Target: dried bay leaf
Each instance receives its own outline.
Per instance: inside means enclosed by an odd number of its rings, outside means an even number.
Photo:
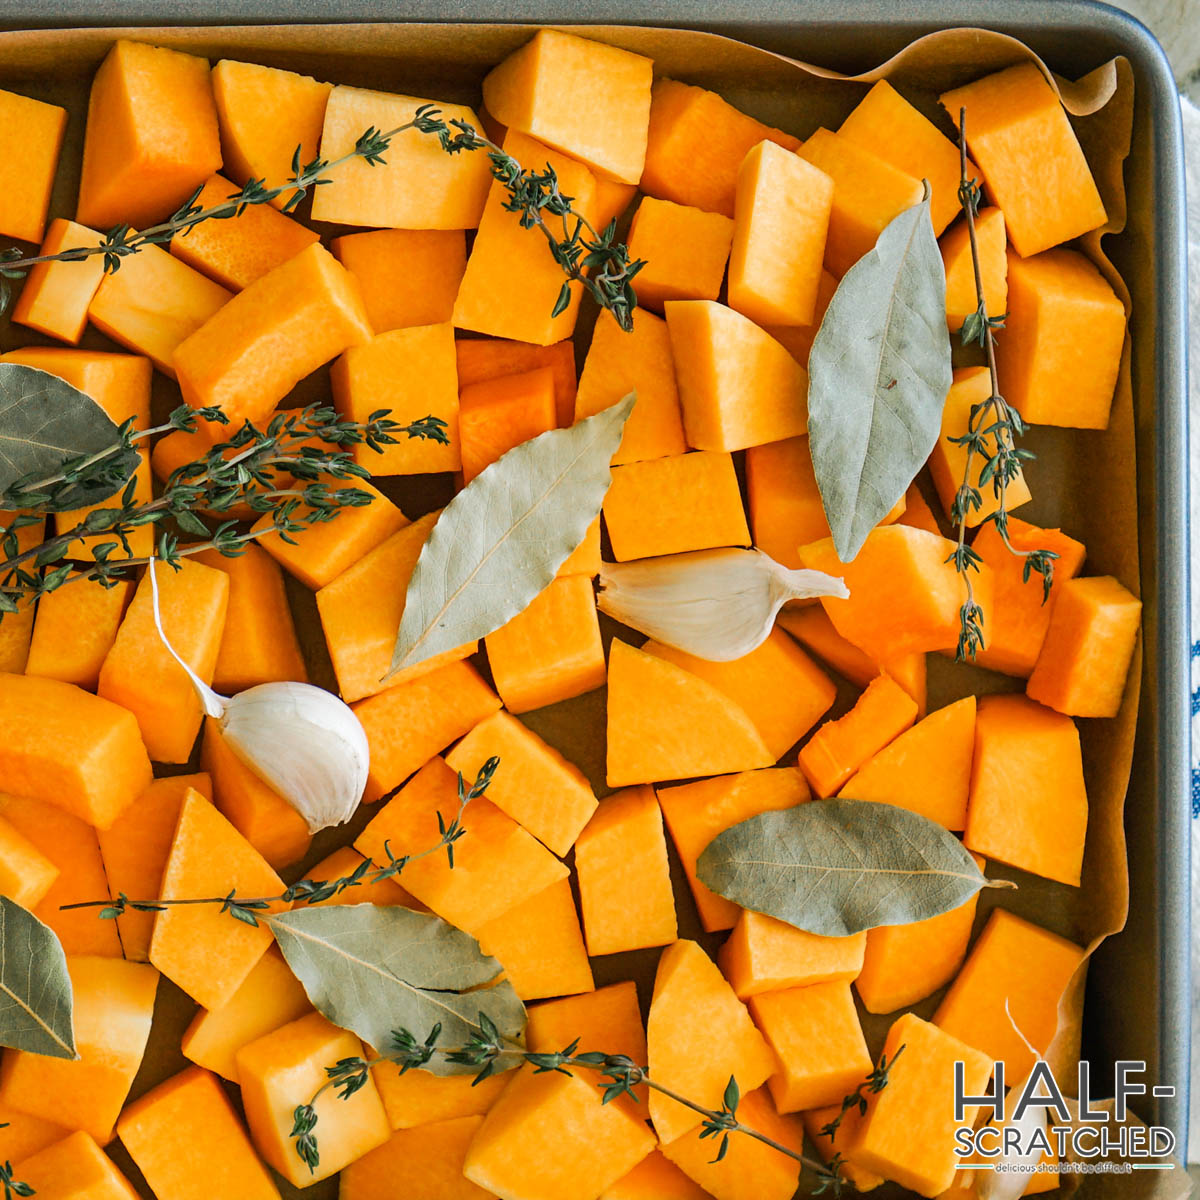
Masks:
[[[985,878],[962,843],[941,825],[895,805],[841,798],[820,800],[755,816],[721,833],[704,851],[698,861],[698,877],[712,890],[739,905],[768,915],[814,934],[837,937],[880,926],[918,922],[956,908],[981,888],[1013,885]]]
[[[507,980],[488,986],[503,970],[496,960],[483,954],[475,939],[436,916],[403,908],[362,905],[309,907],[258,919],[270,927],[290,968],[303,985],[312,1004],[331,1022],[352,1032],[383,1053],[391,1048],[391,1031],[404,1028],[423,1040],[436,1023],[442,1026],[440,1044],[451,1048],[466,1044],[482,1013],[491,1019],[502,1036],[516,1039],[525,1027],[525,1008]],[[474,1068],[448,1063],[440,1054],[425,1068],[439,1074],[473,1073]]]
[[[77,1059],[73,1031],[73,995],[64,952],[57,936],[39,919],[7,897],[0,896],[0,1045],[56,1058]]]
[[[931,453],[939,436],[943,408],[952,380],[951,345],[945,317],[945,278],[943,262],[932,230],[928,193],[924,201],[897,215],[882,232],[874,248],[852,266],[838,286],[813,343],[809,363],[809,440],[815,475],[837,553],[844,563],[852,560],[870,532],[901,497]]]
[[[611,481],[611,462],[636,399],[633,393],[607,409],[568,428],[552,430],[515,447],[485,469],[447,505],[426,542],[412,574],[389,675],[494,632],[521,611],[552,582],[559,567],[579,545],[600,510]]]

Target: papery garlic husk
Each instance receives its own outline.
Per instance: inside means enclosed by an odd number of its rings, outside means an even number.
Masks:
[[[200,679],[170,644],[161,622],[154,560],[149,565],[155,625],[165,647],[189,677],[207,715],[218,722],[222,736],[236,755],[305,819],[310,833],[345,822],[357,811],[367,780],[369,761],[368,738],[355,712],[337,696],[314,685],[297,682],[274,682],[257,685],[231,697],[222,696]]]
[[[778,610],[789,600],[828,596],[846,598],[850,594],[842,580],[815,570],[786,568],[757,549],[726,548],[691,552],[617,564],[605,563],[601,568],[598,607],[616,620],[664,644],[706,660],[724,662],[744,657],[763,643],[772,630]]]

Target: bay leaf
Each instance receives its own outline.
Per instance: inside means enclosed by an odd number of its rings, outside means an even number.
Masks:
[[[811,933],[834,937],[851,935],[870,928],[921,921],[956,908],[982,888],[1013,886],[984,877],[963,844],[941,825],[908,810],[884,803],[839,798],[814,801],[753,817],[719,834],[699,856],[698,877],[712,890],[739,905],[768,915]]]
[[[55,933],[31,913],[7,897],[0,895],[0,1045],[56,1058],[76,1059],[73,1027],[73,992],[63,949]]]
[[[403,908],[363,905],[306,907],[259,919],[270,927],[283,954],[316,1009],[334,1024],[351,1031],[382,1053],[390,1048],[392,1030],[406,1029],[422,1041],[436,1023],[443,1027],[439,1044],[450,1049],[466,1044],[482,1013],[491,1019],[502,1036],[516,1039],[525,1027],[525,1008],[508,981],[493,982],[503,970],[496,960],[483,954],[474,938],[436,916]],[[448,1063],[439,1055],[426,1068],[438,1074],[473,1073],[474,1068]]]
[[[560,566],[578,546],[598,514],[611,481],[611,462],[636,399],[633,393],[607,409],[568,428],[551,430],[513,448],[473,479],[445,508],[421,551],[410,581],[389,675],[494,632],[521,611],[552,582]]]
[[[809,361],[809,442],[815,475],[837,553],[843,562],[852,561],[870,532],[901,497],[931,453],[939,436],[943,408],[952,380],[951,345],[945,315],[945,278],[943,261],[932,229],[928,193],[923,201],[896,216],[881,233],[874,248],[849,269],[836,290],[813,343]]]
[[[6,496],[10,488],[21,480],[39,481],[55,475],[66,462],[119,446],[119,429],[95,400],[55,375],[21,364],[0,362],[0,509],[30,507]],[[69,510],[104,501],[120,491],[140,462],[137,451],[127,450],[113,456],[107,482],[79,483],[63,489],[52,503],[36,506],[51,511]]]

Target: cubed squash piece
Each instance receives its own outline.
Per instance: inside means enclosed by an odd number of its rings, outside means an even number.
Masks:
[[[606,666],[590,576],[578,573],[555,580],[520,613],[484,639],[496,688],[509,712],[522,713],[575,697],[605,685]]]
[[[489,1200],[490,1195],[462,1175],[466,1154],[483,1121],[483,1116],[468,1116],[444,1121],[426,1123],[417,1129],[396,1131],[384,1144],[345,1167],[339,1181],[339,1200],[387,1200],[398,1195],[409,1195],[426,1200]]]
[[[25,672],[30,675],[52,678],[90,690],[96,689],[103,660],[111,649],[135,586],[133,579],[118,580],[111,589],[91,580],[70,580],[69,584],[39,598]]]
[[[556,427],[557,423],[553,371],[548,367],[541,367],[530,371],[483,381],[463,388],[459,400],[459,424],[461,443],[461,463],[464,482],[468,483],[486,468],[516,446]]]
[[[74,994],[73,1013],[76,1060],[53,1058],[19,1050],[8,1050],[0,1064],[0,1101],[37,1117],[85,1132],[102,1145],[108,1142],[143,1057],[150,1030],[159,973],[149,966],[106,957],[80,956],[66,960]]]
[[[337,259],[358,279],[370,324],[378,334],[404,328],[443,324],[450,321],[458,288],[466,265],[466,244],[463,230],[383,229],[335,238],[330,244]]]
[[[762,812],[793,807],[812,798],[802,773],[794,768],[777,768],[760,771],[749,771],[658,790],[658,798],[667,825],[684,868],[703,927],[709,932],[733,928],[742,909],[708,889],[696,876],[696,863],[701,853],[718,834]]]
[[[941,535],[941,530],[938,521],[918,484],[914,481],[905,492],[905,510],[899,519],[900,523]]]
[[[635,284],[639,305],[661,312],[665,301],[691,299],[716,300],[721,291],[734,233],[734,223],[725,215],[647,196],[640,203],[634,217],[627,242],[630,258],[646,263],[637,274]]]
[[[862,967],[867,935],[863,933],[847,937],[827,937],[813,934],[752,910],[742,910],[733,931],[722,947],[718,959],[722,971],[739,998],[744,1000],[759,994],[856,979]]]
[[[739,170],[729,278],[729,305],[761,325],[806,326],[814,321],[834,194],[834,180],[819,168],[768,140],[751,149]]]
[[[853,1091],[870,1072],[873,1066],[848,982],[842,981],[815,984],[755,995],[748,1002],[753,1019],[777,1055],[780,1066],[767,1082],[778,1111],[788,1113],[834,1103]]]
[[[29,271],[11,314],[11,321],[75,346],[80,341],[87,321],[89,307],[103,278],[104,262],[102,255],[93,254],[81,260],[39,263]],[[105,236],[72,221],[59,218],[52,222],[39,253],[44,256],[58,254],[68,250],[98,247]]]
[[[951,332],[958,332],[967,316],[978,311],[979,301],[968,227],[964,219],[941,237],[940,244],[946,278],[946,303],[947,321]],[[1007,239],[1002,210],[993,207],[981,209],[975,220],[976,234],[986,314],[991,318],[1003,318],[1007,311]]]
[[[598,514],[585,533],[584,538],[558,569],[555,578],[562,578],[572,575],[584,575],[590,579],[598,574],[602,567],[601,550],[601,519]]]
[[[807,430],[807,374],[781,344],[739,312],[714,301],[669,301],[664,308],[675,362],[685,430],[689,444],[700,450],[733,451],[802,434]]]
[[[6,615],[0,627],[0,671],[19,673],[26,669],[36,611],[36,604],[31,596],[16,600],[16,611]]]
[[[309,1014],[244,1046],[237,1054],[237,1066],[247,1124],[260,1157],[290,1183],[300,1188],[324,1179],[386,1142],[391,1133],[381,1099],[371,1078],[348,1099],[342,1099],[332,1090],[325,1091],[314,1104],[319,1126],[320,1164],[313,1171],[299,1158],[291,1132],[298,1097],[312,1097],[327,1079],[326,1068],[345,1058],[362,1056],[363,1046],[353,1034],[337,1028],[318,1013]]]
[[[732,458],[728,453],[703,451],[620,465],[612,470],[612,481],[602,511],[616,561],[621,561],[733,545],[749,545],[750,537]]]
[[[44,854],[9,821],[0,816],[0,893],[32,912],[48,893],[60,874],[60,868]]]
[[[604,1192],[600,1200],[707,1200],[710,1194],[693,1181],[656,1149],[629,1173]]]
[[[493,1075],[477,1084],[473,1075],[438,1076],[420,1068],[402,1072],[395,1063],[381,1063],[373,1068],[372,1074],[393,1130],[408,1129],[437,1122],[484,1115],[510,1082],[508,1073]]]
[[[138,1193],[101,1149],[94,1138],[84,1131],[78,1131],[17,1164],[11,1175],[12,1179],[28,1190],[25,1194],[47,1197],[62,1197],[66,1200],[137,1200]]]
[[[41,242],[67,121],[65,108],[8,91],[0,91],[0,163],[4,164],[0,169],[0,234],[31,243]]]
[[[1087,161],[1059,97],[1037,64],[1022,63],[943,94],[939,100],[956,126],[965,107],[967,145],[981,171],[991,200],[1004,211],[1010,239],[1019,254],[1028,257],[1104,225],[1107,215]],[[1031,177],[1039,180],[1036,189],[1028,187]]]
[[[964,841],[969,850],[1062,883],[1079,886],[1088,816],[1088,803],[1083,774],[1079,734],[1072,719],[1022,696],[996,695],[979,699],[970,795]]]
[[[545,366],[553,368],[556,421],[560,427],[569,426],[575,420],[576,382],[575,347],[569,338],[546,346],[499,338],[456,338],[457,370],[460,390],[477,383],[507,375],[520,374]]]
[[[802,1115],[803,1126],[808,1137],[826,1163],[831,1163],[836,1155],[840,1175],[860,1192],[873,1190],[885,1182],[882,1177],[861,1167],[846,1154],[846,1146],[853,1142],[862,1117],[856,1107],[842,1112],[842,1105],[838,1104],[810,1110]],[[832,1134],[826,1131],[829,1125],[840,1118],[840,1123]]]
[[[369,871],[358,883],[325,899],[306,901],[307,907],[358,905],[366,903],[384,907],[399,906],[420,910],[425,908],[396,881],[396,877],[372,880],[373,871]],[[352,875],[365,859],[351,846],[343,846],[307,870],[304,875],[311,880],[327,882],[340,880]]]
[[[812,344],[839,283],[838,279],[823,267],[819,277],[813,322],[806,325],[772,325],[766,330],[785,346],[799,365],[807,369]]]
[[[675,941],[678,931],[662,817],[653,789],[645,785],[626,789],[603,800],[575,846],[575,860],[589,954],[600,955],[664,945]]]
[[[620,447],[612,460],[615,465],[682,454],[687,450],[669,336],[664,320],[640,308],[633,313],[633,330],[625,333],[608,311],[599,314],[580,379],[575,403],[574,420],[584,419],[612,406],[633,391],[637,401],[626,423]]]
[[[19,1110],[5,1107],[0,1113],[3,1124],[0,1128],[0,1156],[6,1162],[19,1163],[67,1136],[70,1132],[60,1125],[24,1113]]]
[[[241,1200],[278,1200],[279,1191],[256,1152],[223,1087],[212,1073],[193,1066],[159,1084],[124,1110],[118,1125],[119,1137],[147,1183],[157,1196],[170,1196],[176,1200],[202,1200],[215,1194],[236,1196]],[[213,1145],[220,1145],[220,1154],[210,1152]]]
[[[1003,909],[995,909],[932,1020],[941,1029],[987,1055],[989,1062],[1005,1061],[1005,1078],[1018,1082],[1031,1070],[1035,1060],[1026,1043],[1026,1038],[1040,1054],[1046,1051],[1058,1027],[1058,1004],[1067,985],[1085,957],[1080,946]]]

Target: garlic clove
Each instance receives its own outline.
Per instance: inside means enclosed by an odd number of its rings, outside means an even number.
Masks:
[[[789,600],[828,596],[847,598],[849,593],[842,580],[814,570],[791,570],[756,549],[727,548],[678,554],[620,564],[603,563],[597,607],[620,622],[674,648],[711,661],[732,661],[753,652],[771,632],[779,609]]]

